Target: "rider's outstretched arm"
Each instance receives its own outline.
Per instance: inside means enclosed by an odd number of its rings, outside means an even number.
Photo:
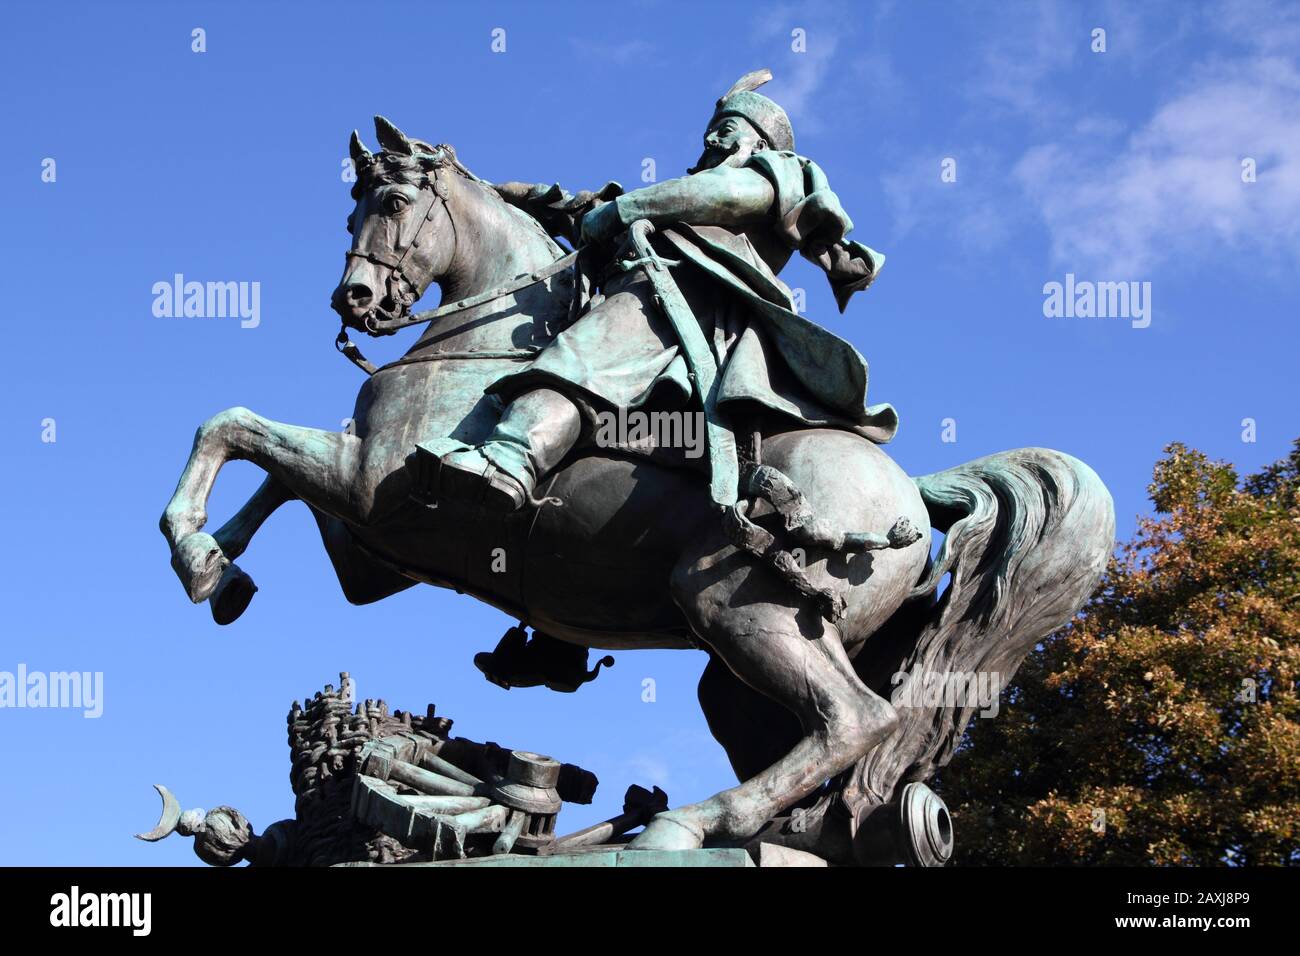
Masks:
[[[752,169],[742,168],[718,167],[684,177],[669,180],[632,191],[597,209],[583,220],[583,239],[587,242],[608,240],[637,220],[646,219],[658,225],[681,222],[697,225],[739,226],[761,220],[771,214],[776,198],[775,191],[767,178]]]

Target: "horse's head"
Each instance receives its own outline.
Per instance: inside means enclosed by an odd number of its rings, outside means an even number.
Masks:
[[[430,285],[447,273],[455,251],[455,228],[446,204],[457,175],[462,170],[451,147],[411,140],[383,117],[375,116],[375,129],[382,151],[372,155],[353,131],[349,149],[357,173],[352,195],[357,205],[348,219],[348,231],[354,236],[342,277],[332,296],[332,306],[348,326],[374,334],[381,331],[383,322],[402,318]]]

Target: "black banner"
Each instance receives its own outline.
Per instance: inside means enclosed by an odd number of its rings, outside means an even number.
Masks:
[[[732,942],[776,920],[821,939],[889,927],[906,930],[915,940],[993,941],[1009,931],[1050,933],[1057,940],[1103,935],[1152,942],[1196,935],[1223,940],[1289,931],[1298,882],[1294,870],[1236,869],[835,869],[721,874],[707,869],[595,868],[461,867],[389,867],[316,869],[0,869],[0,917],[8,932],[23,937],[33,933],[125,939],[130,937],[213,943],[287,941],[317,946],[350,939],[408,945],[454,921],[458,938],[491,944],[518,932],[551,936],[596,943],[607,932],[670,932],[676,923],[703,932],[706,924]]]

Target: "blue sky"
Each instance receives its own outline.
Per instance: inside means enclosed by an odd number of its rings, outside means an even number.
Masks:
[[[334,354],[328,296],[339,276],[350,202],[340,171],[349,131],[382,112],[414,137],[451,144],[480,177],[594,188],[613,178],[633,189],[648,157],[666,179],[693,163],[713,102],[740,74],[768,65],[777,78],[765,91],[789,108],[800,152],[820,163],[856,224],[855,237],[888,255],[880,280],[839,316],[819,274],[800,261],[784,277],[807,292],[809,315],[855,344],[871,363],[870,400],[893,402],[903,424],[888,452],[915,475],[1016,446],[1049,445],[1089,461],[1113,491],[1122,537],[1146,510],[1151,466],[1165,443],[1178,439],[1251,470],[1283,455],[1296,434],[1300,203],[1300,23],[1295,5],[1159,3],[619,4],[178,3],[8,3],[0,57],[5,146],[0,155],[7,295],[0,487],[6,507],[0,578],[5,604],[0,669],[103,671],[104,715],[94,721],[68,710],[0,710],[0,863],[197,864],[180,837],[150,847],[129,838],[157,818],[151,783],[167,783],[187,806],[237,805],[259,829],[292,813],[283,720],[290,702],[351,670],[362,694],[416,710],[432,700],[466,737],[536,750],[594,769],[603,781],[594,806],[565,808],[560,829],[571,830],[617,812],[627,784],[661,784],[676,803],[702,798],[733,781],[694,701],[700,653],[624,652],[614,669],[573,696],[489,686],[470,662],[513,622],[466,597],[421,587],[363,609],[344,602],[306,509],[292,504],[273,517],[240,563],[262,587],[247,615],[223,630],[183,597],[156,526],[201,420],[234,404],[292,423],[336,429],[351,410],[360,374]],[[261,321],[155,318],[151,287],[179,272],[192,279],[260,282]],[[1043,286],[1066,278],[1151,283],[1151,324],[1138,329],[1127,319],[1045,318]],[[238,462],[224,470],[209,508],[215,528],[257,487],[259,472]],[[410,337],[372,347],[379,358],[406,347]],[[191,51],[193,28],[206,30],[207,52]],[[505,29],[506,52],[491,52],[493,29]],[[641,701],[645,677],[657,682],[656,702]],[[941,181],[944,159],[955,160],[956,181]],[[56,180],[42,181],[43,159],[55,159]],[[43,420],[53,418],[57,441],[42,441]],[[956,420],[956,442],[943,440],[944,419]]]

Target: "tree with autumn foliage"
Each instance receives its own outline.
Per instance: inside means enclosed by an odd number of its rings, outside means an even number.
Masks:
[[[1134,539],[1120,547],[1092,600],[1070,625],[1043,641],[1025,660],[994,719],[975,719],[954,761],[940,773],[939,789],[953,810],[958,864],[1037,865],[1289,865],[1300,863],[1300,517],[1300,445],[1298,440],[1289,456],[1240,481],[1234,468],[1175,442],[1166,448],[1149,490],[1156,514],[1140,521]]]

